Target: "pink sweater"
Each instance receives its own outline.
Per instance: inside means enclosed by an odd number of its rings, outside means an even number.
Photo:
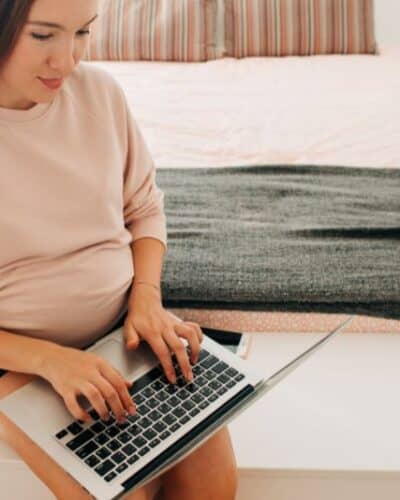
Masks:
[[[28,110],[0,109],[0,329],[79,347],[88,344],[110,329],[126,310],[133,273],[131,242],[144,237],[153,237],[166,244],[166,223],[163,208],[163,194],[155,184],[155,168],[146,146],[128,107],[122,89],[108,73],[87,63],[80,63],[51,104],[39,104]]]

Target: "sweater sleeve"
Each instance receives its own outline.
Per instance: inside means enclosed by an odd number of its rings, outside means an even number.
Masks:
[[[146,237],[150,237],[160,240],[167,249],[167,238],[166,217],[164,211],[164,194],[158,187],[156,183],[156,169],[147,146],[127,103],[124,95],[127,120],[127,154],[124,175],[124,187],[123,191],[124,203],[124,217],[125,225],[132,235],[133,241]]]

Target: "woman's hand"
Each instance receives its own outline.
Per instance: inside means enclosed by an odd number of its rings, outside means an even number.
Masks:
[[[132,415],[136,414],[136,409],[128,390],[131,385],[130,381],[126,380],[118,371],[105,360],[95,353],[57,345],[53,345],[44,355],[39,375],[49,381],[53,387],[63,399],[68,409],[75,418],[85,421],[91,421],[90,415],[80,406],[77,400],[78,395],[84,395],[102,419],[107,421],[109,417],[109,410],[105,404],[108,404],[118,422],[125,422],[125,411]]]
[[[129,309],[124,325],[124,334],[128,351],[137,348],[141,339],[145,340],[150,346],[160,361],[166,375],[173,384],[177,381],[170,350],[174,353],[184,376],[190,382],[193,378],[191,366],[186,348],[179,336],[187,340],[190,348],[192,365],[197,362],[201,343],[203,339],[203,334],[198,324],[190,322],[184,322],[171,314],[163,308],[159,293],[150,287],[138,285],[133,286],[129,302]]]

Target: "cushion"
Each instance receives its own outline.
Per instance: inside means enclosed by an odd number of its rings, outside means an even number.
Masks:
[[[110,60],[115,61],[134,60],[173,61],[198,62],[213,58],[215,53],[214,40],[215,35],[214,18],[215,0],[103,0],[99,18],[93,28],[89,46],[84,58],[88,60]]]
[[[373,0],[225,0],[225,55],[239,58],[249,56],[279,56],[329,54],[349,54],[376,53],[376,44],[374,34]]]

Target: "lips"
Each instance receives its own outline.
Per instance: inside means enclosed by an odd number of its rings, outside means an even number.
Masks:
[[[62,85],[63,79],[48,79],[40,78],[39,76],[39,80],[47,87],[51,89],[56,89],[60,87]]]

